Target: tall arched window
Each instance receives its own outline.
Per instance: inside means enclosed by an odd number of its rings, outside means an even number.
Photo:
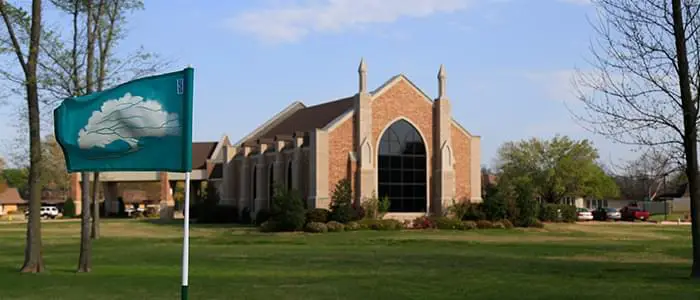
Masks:
[[[257,167],[254,166],[253,169],[251,182],[252,182],[251,188],[251,192],[253,203],[257,196]]]
[[[270,165],[268,175],[269,173],[268,180],[268,202],[270,202],[270,204],[272,200],[274,195],[274,170],[273,165]]]
[[[378,159],[378,181],[379,197],[387,196],[390,201],[390,212],[425,212],[427,208],[426,167],[427,161],[425,144],[417,130],[411,124],[404,120],[398,120],[386,129],[380,140]]]
[[[292,182],[292,162],[289,162],[287,168],[287,189],[291,191],[293,189]]]

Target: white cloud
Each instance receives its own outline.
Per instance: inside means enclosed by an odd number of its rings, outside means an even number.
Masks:
[[[419,18],[441,13],[448,13],[466,9],[475,1],[471,0],[330,0],[307,2],[303,5],[247,11],[227,20],[226,25],[235,30],[255,36],[259,39],[268,42],[291,42],[296,41],[312,33],[321,33],[338,32],[377,23],[391,23],[401,18]]]
[[[179,118],[177,113],[169,113],[163,110],[162,106],[158,101],[146,99],[126,93],[122,98],[105,101],[102,106],[100,111],[93,112],[86,126],[79,133],[78,142],[80,149],[87,149],[95,147],[103,148],[112,143],[119,140],[126,142],[132,150],[138,146],[139,138],[148,137],[176,136],[180,134]]]
[[[525,78],[542,90],[548,99],[558,101],[564,102],[576,100],[576,91],[574,88],[574,79],[577,74],[575,70],[556,70],[552,71],[526,72],[524,75]]]

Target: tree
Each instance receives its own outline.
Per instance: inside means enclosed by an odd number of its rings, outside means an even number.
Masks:
[[[33,0],[29,24],[29,51],[26,55],[15,32],[16,22],[25,23],[28,15],[22,10],[13,8],[6,4],[4,0],[0,0],[0,12],[6,27],[12,50],[16,56],[18,63],[24,74],[24,84],[26,91],[27,106],[29,123],[30,143],[29,199],[29,220],[27,224],[27,239],[25,251],[25,260],[20,272],[43,272],[44,266],[41,250],[40,210],[41,202],[41,192],[39,168],[42,162],[39,111],[39,97],[37,75],[37,66],[39,58],[39,47],[41,39],[41,28],[42,4],[41,0]]]
[[[613,180],[602,169],[596,162],[598,158],[597,151],[588,140],[574,141],[566,137],[557,136],[548,141],[536,139],[505,143],[498,151],[498,171],[499,185],[519,182],[518,186],[528,186],[519,190],[532,190],[535,196],[540,196],[545,202],[556,203],[566,197],[591,197],[598,198],[617,195],[617,188]]]
[[[665,152],[653,148],[638,157],[637,159],[630,161],[622,167],[621,174],[616,176],[615,180],[620,188],[620,192],[625,199],[633,199],[640,200],[647,199],[652,201],[660,194],[666,192],[667,177],[677,175],[678,167]]]
[[[592,48],[593,58],[592,62],[593,72],[579,72],[575,81],[585,113],[576,116],[593,131],[619,142],[644,147],[660,147],[683,166],[688,177],[691,207],[693,251],[693,262],[691,277],[700,278],[700,194],[698,179],[697,131],[700,82],[700,0],[674,0],[670,1],[644,0],[594,0],[601,20],[595,27],[599,38]]]
[[[29,170],[26,168],[15,168],[11,169],[6,169],[2,170],[2,180],[10,187],[17,188],[20,195],[24,198],[28,198],[28,178]]]
[[[352,200],[353,198],[350,180],[346,179],[342,179],[337,182],[331,198],[329,219],[337,222],[344,223],[354,220],[356,213],[352,205]]]

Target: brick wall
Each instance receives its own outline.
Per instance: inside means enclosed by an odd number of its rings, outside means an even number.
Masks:
[[[331,195],[337,183],[341,180],[346,178],[351,179],[348,175],[348,164],[349,158],[348,153],[353,151],[354,134],[353,119],[355,118],[348,118],[339,125],[329,132],[328,138],[329,156],[329,167],[328,178],[329,196]]]
[[[456,191],[455,198],[457,200],[466,200],[470,199],[470,181],[470,176],[471,172],[470,165],[470,150],[471,152],[470,138],[460,129],[456,125],[452,124],[451,127],[451,134],[453,149]]]
[[[381,137],[380,134],[393,121],[398,117],[403,116],[407,118],[416,125],[425,138],[424,142],[428,150],[428,155],[433,156],[432,146],[433,108],[431,101],[426,101],[425,97],[408,83],[405,80],[401,79],[372,102],[372,132],[374,140],[373,147],[376,147],[377,143]],[[430,158],[428,160],[428,170],[431,170]],[[373,159],[376,168],[377,159]]]

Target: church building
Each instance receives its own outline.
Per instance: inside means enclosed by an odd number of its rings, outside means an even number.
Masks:
[[[446,75],[444,67],[440,67],[437,78],[439,91],[436,99],[432,99],[402,74],[396,75],[374,90],[369,90],[367,84],[367,68],[364,59],[359,65],[358,92],[348,97],[312,106],[297,102],[293,103],[235,144],[228,144],[223,147],[222,177],[218,188],[222,204],[235,205],[241,210],[247,207],[254,213],[269,206],[275,185],[299,191],[306,201],[309,208],[328,208],[335,185],[344,178],[350,180],[356,203],[371,197],[388,197],[390,201],[389,217],[408,218],[428,213],[441,214],[455,201],[481,202],[480,137],[469,132],[452,117],[451,105],[446,92]]]

